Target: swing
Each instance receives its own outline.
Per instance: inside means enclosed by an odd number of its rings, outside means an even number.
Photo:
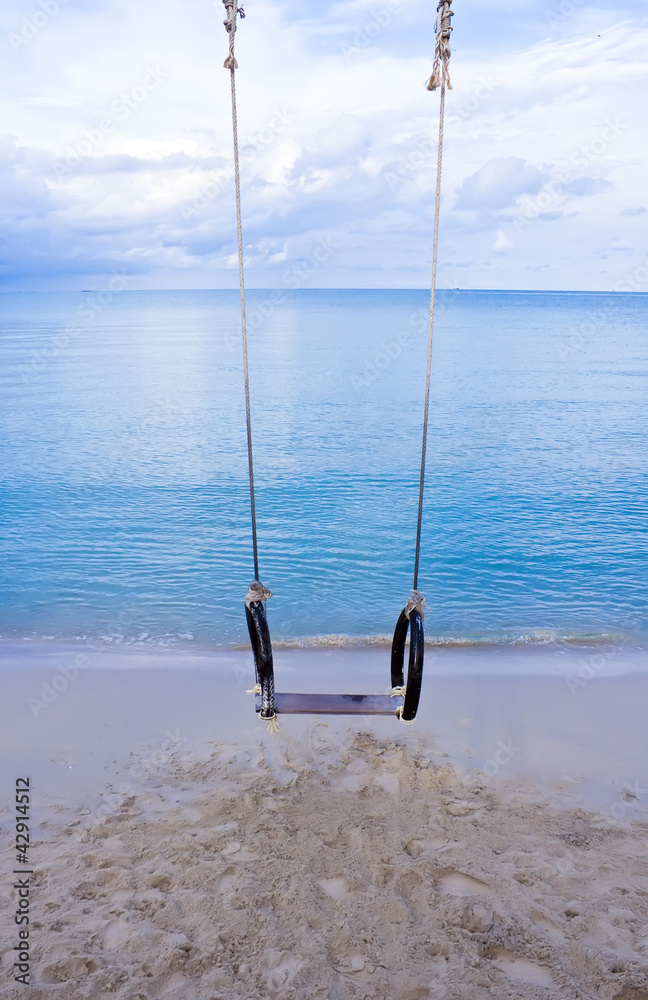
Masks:
[[[451,88],[449,73],[451,19],[450,0],[439,0],[436,29],[437,41],[432,75],[427,85],[428,90],[440,89],[439,129],[430,312],[416,542],[412,593],[396,624],[391,647],[391,695],[341,694],[303,694],[275,692],[272,646],[264,603],[272,594],[259,580],[259,570],[252,443],[244,277],[235,71],[238,67],[234,54],[234,42],[238,16],[245,18],[244,10],[236,6],[236,0],[222,0],[226,10],[225,27],[229,36],[229,53],[223,67],[230,70],[241,317],[244,371],[247,441],[254,571],[255,577],[245,597],[246,616],[255,666],[255,708],[260,718],[271,721],[280,714],[394,715],[404,722],[412,722],[417,714],[422,681],[424,657],[424,637],[423,618],[425,599],[417,589],[418,583],[431,376],[431,361],[437,267],[441,175],[446,87]],[[404,665],[408,632],[410,641],[406,681]]]

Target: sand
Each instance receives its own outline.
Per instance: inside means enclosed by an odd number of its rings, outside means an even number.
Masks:
[[[390,720],[284,720],[276,736],[245,714],[252,711],[228,659],[231,687],[211,671],[171,668],[171,654],[165,669],[90,671],[28,725],[25,698],[56,665],[3,671],[10,717],[22,719],[22,735],[14,728],[11,746],[35,770],[35,841],[32,845],[31,997],[208,1000],[243,998],[410,1000],[503,998],[648,1000],[648,821],[642,812],[648,784],[623,757],[623,735],[640,715],[648,677],[597,678],[576,695],[564,692],[564,677],[467,678],[429,683],[426,696],[445,697],[447,722],[457,739],[430,731],[429,710],[418,727],[395,726]],[[0,998],[16,997],[24,987],[11,981],[14,897],[8,863],[0,894]],[[608,761],[607,787],[594,784],[585,764],[600,757]],[[0,813],[4,845],[11,849],[12,810]],[[214,713],[217,691],[228,695],[227,712]],[[475,705],[494,725],[475,725]],[[530,704],[544,722],[531,726]],[[559,754],[541,757],[558,740]]]

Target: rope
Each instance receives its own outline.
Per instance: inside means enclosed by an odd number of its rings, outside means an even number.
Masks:
[[[419,591],[413,590],[411,596],[404,609],[404,613],[409,620],[411,612],[415,610],[418,611],[421,616],[424,617],[424,613],[428,606],[424,595]]]
[[[266,600],[272,596],[272,592],[257,580],[256,580],[251,583],[245,598],[245,603],[248,608],[251,602]]]
[[[234,38],[236,30],[236,15],[239,14],[243,20],[245,16],[243,8],[236,8],[234,0],[223,0],[226,10],[227,20],[223,22],[229,35],[229,54],[224,63],[224,68],[233,70],[239,67],[234,55]]]
[[[444,85],[452,90],[448,67],[448,63],[451,55],[450,44],[450,36],[452,31],[451,20],[453,13],[450,8],[451,0],[440,0],[437,10],[437,19],[436,32],[437,38],[433,71],[427,86],[428,90],[433,91]]]
[[[435,299],[438,251],[440,202],[446,85],[451,88],[448,70],[448,61],[451,55],[449,41],[451,29],[450,18],[454,15],[450,8],[450,0],[440,0],[438,7],[437,26],[437,39],[433,72],[427,86],[430,91],[441,86],[435,208],[433,254],[426,381],[420,477],[416,543],[413,582],[413,591],[417,592],[418,582],[425,474],[428,428]]]
[[[235,71],[238,65],[234,55],[234,44],[237,14],[244,18],[244,10],[236,6],[235,0],[223,0],[226,11],[225,27],[229,35],[229,54],[224,63],[224,67],[230,70],[234,159],[237,225],[240,301],[244,370],[248,459],[252,534],[255,580],[259,580],[259,573],[253,459],[249,379],[245,297],[240,181],[238,132],[235,83]]]
[[[396,716],[402,723],[410,725],[415,723],[416,719],[406,720],[403,717],[403,707],[398,707],[396,711]]]

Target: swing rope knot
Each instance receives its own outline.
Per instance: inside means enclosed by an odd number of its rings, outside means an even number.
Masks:
[[[410,725],[414,724],[415,719],[407,720],[403,718],[403,708],[399,707],[396,711],[396,715],[400,722]]]
[[[452,89],[448,67],[448,63],[451,55],[450,42],[450,37],[452,30],[451,19],[454,15],[450,7],[451,0],[439,0],[438,9],[436,31],[437,40],[432,74],[427,84],[427,89],[432,92],[442,85]]]
[[[235,0],[222,0],[226,9],[226,19],[223,23],[229,35],[229,54],[224,63],[224,68],[234,70],[239,67],[234,55],[234,41],[236,29],[236,19],[238,14],[243,20],[246,16],[242,7],[237,7]]]
[[[428,606],[425,597],[420,591],[414,589],[410,598],[405,607],[404,612],[407,618],[409,619],[411,612],[415,610],[423,617]]]
[[[251,602],[265,601],[272,596],[272,592],[257,580],[256,580],[251,583],[245,598],[245,605],[249,608]]]

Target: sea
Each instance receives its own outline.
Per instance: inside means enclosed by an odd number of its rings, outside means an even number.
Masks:
[[[62,642],[204,650],[246,646],[244,597],[254,575],[238,291],[131,291],[117,284],[100,292],[0,294],[0,640],[7,642]],[[648,643],[648,294],[442,290],[437,295],[419,585],[427,600],[426,640],[441,645]],[[272,592],[267,614],[276,646],[386,644],[412,589],[425,386],[429,292],[421,290],[286,290],[248,292],[250,390],[260,578]]]

